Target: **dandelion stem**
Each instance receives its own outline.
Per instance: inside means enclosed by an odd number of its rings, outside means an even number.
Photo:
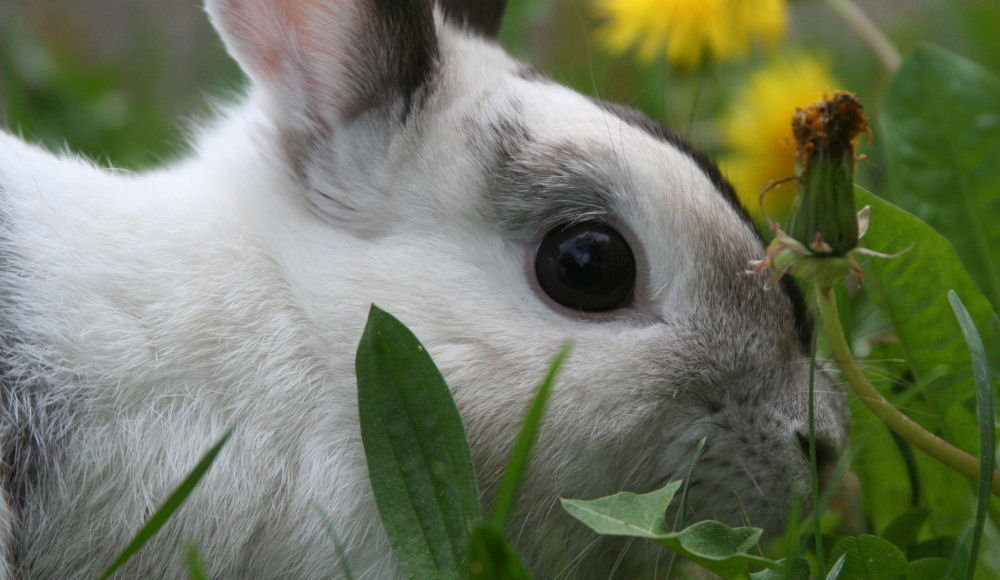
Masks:
[[[844,336],[837,309],[836,300],[831,289],[816,287],[821,318],[832,354],[845,378],[863,403],[894,432],[938,461],[954,469],[974,482],[978,481],[979,471],[979,460],[966,452],[953,446],[925,429],[898,410],[882,396],[866,378],[851,353]],[[991,485],[992,494],[1000,497],[1000,471],[994,470]]]
[[[898,51],[892,44],[885,35],[859,7],[851,0],[825,0],[828,5],[865,41],[882,62],[885,69],[891,73],[900,65],[901,57]]]

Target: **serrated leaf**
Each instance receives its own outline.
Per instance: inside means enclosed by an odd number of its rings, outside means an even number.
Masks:
[[[882,252],[899,252],[912,244],[912,249],[904,255],[891,259],[870,258],[863,262],[865,282],[881,312],[893,326],[916,380],[946,370],[927,390],[941,414],[953,403],[971,396],[975,392],[972,368],[964,341],[947,299],[947,291],[954,290],[962,296],[974,320],[985,322],[993,315],[993,308],[963,266],[951,244],[931,227],[907,212],[859,188],[855,191],[860,205],[871,205],[871,227],[861,243],[867,248]],[[996,338],[988,335],[986,344],[993,344]]]
[[[762,530],[748,527],[732,528],[716,521],[708,520],[697,523],[677,532],[670,531],[665,522],[665,511],[681,485],[680,481],[671,483],[659,490],[645,494],[624,492],[593,500],[580,500],[562,499],[563,509],[598,533],[652,539],[719,575],[727,577],[746,573],[748,565],[779,569],[784,566],[775,561],[748,553],[759,541]]]
[[[966,451],[974,452],[979,443],[974,407],[975,384],[971,362],[961,330],[952,313],[947,297],[948,290],[953,289],[961,295],[972,317],[980,327],[990,329],[982,335],[988,351],[999,352],[996,326],[985,324],[995,316],[992,306],[966,271],[950,242],[916,217],[859,188],[856,192],[859,204],[871,205],[871,227],[861,243],[866,247],[881,252],[897,252],[911,245],[912,249],[904,255],[891,259],[867,258],[862,263],[865,276],[864,284],[883,316],[892,326],[902,352],[917,384],[926,384],[919,397],[906,401],[905,410],[910,417]],[[929,520],[938,533],[958,534],[973,515],[969,500],[969,489],[962,476],[920,453],[914,453],[921,477],[921,503],[935,508]],[[898,506],[902,471],[896,470],[881,477],[866,477],[862,482],[866,489],[866,507],[871,505],[870,498],[879,497]],[[873,509],[881,513],[886,509],[877,504]],[[885,522],[885,514],[878,517]]]
[[[905,573],[908,567],[908,563],[904,554],[899,548],[887,540],[877,536],[867,535],[844,538],[837,542],[831,554],[831,558],[839,558],[842,554],[846,556],[843,567],[838,576],[838,580],[877,580],[896,579]]]
[[[383,523],[400,566],[410,578],[461,578],[468,570],[468,525],[482,518],[470,451],[460,416],[442,376],[417,338],[398,320],[373,305],[357,353],[356,363],[361,430],[372,487]]]
[[[566,511],[598,533],[608,535],[621,535],[656,539],[671,532],[665,523],[665,511],[682,485],[682,481],[675,481],[656,491],[644,494],[637,494],[630,492],[620,492],[613,495],[591,500],[561,499],[561,503]]]
[[[947,237],[955,246],[963,262],[995,308],[1000,308],[1000,257],[996,250],[1000,245],[1000,132],[1000,79],[976,64],[943,49],[925,45],[914,51],[902,64],[890,80],[882,104],[881,122],[892,201],[925,221]]]

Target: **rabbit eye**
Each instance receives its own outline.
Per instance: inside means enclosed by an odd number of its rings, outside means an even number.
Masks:
[[[597,222],[586,222],[557,228],[549,232],[538,246],[535,258],[535,273],[542,290],[557,303],[573,309],[589,312],[600,312],[613,310],[628,305],[632,299],[636,281],[636,261],[631,249],[623,236],[610,226]]]

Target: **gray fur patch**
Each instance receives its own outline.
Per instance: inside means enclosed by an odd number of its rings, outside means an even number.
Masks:
[[[612,216],[616,201],[611,185],[614,181],[593,161],[594,151],[585,152],[572,143],[549,144],[536,141],[524,125],[515,116],[493,120],[474,131],[473,146],[479,149],[481,158],[486,160],[486,209],[488,221],[500,224],[504,230],[521,239],[526,239],[557,225],[571,224],[590,219],[606,219]]]
[[[11,295],[12,280],[16,275],[15,255],[7,235],[9,226],[6,216],[0,210],[0,445],[0,481],[3,487],[3,497],[15,518],[12,528],[14,542],[7,548],[6,558],[17,568],[22,550],[23,534],[20,525],[27,503],[27,497],[41,476],[46,466],[50,441],[57,436],[56,419],[62,406],[33,370],[24,355],[25,343],[10,317],[17,307],[16,299]],[[0,199],[4,189],[0,188]]]

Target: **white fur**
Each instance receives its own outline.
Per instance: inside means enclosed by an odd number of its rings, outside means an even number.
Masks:
[[[101,570],[223,431],[235,424],[235,434],[202,484],[168,526],[129,565],[128,577],[184,577],[180,542],[193,542],[215,578],[316,578],[337,576],[336,557],[310,502],[328,511],[358,579],[399,576],[371,497],[357,422],[353,356],[371,302],[395,314],[421,338],[448,380],[468,428],[487,504],[526,405],[561,340],[572,337],[575,347],[555,391],[516,514],[515,537],[542,578],[552,574],[544,537],[554,538],[580,576],[608,576],[623,545],[604,542],[560,513],[557,497],[594,497],[625,489],[646,491],[683,475],[697,439],[710,437],[702,487],[692,491],[694,516],[740,521],[736,492],[757,524],[779,526],[791,487],[809,483],[795,436],[805,426],[806,369],[791,326],[788,297],[739,274],[746,261],[761,252],[760,242],[690,157],[558,85],[517,76],[518,64],[491,43],[436,19],[441,55],[435,89],[404,126],[365,116],[354,122],[340,118],[341,102],[316,102],[298,79],[319,74],[326,92],[338,90],[337,75],[352,64],[337,43],[358,34],[360,3],[208,1],[217,26],[225,27],[230,9],[247,27],[223,29],[223,37],[256,82],[247,100],[229,109],[196,139],[191,157],[143,176],[110,171],[68,156],[57,157],[0,132],[0,238],[10,270],[3,278],[4,318],[21,343],[3,355],[20,376],[41,379],[53,414],[46,466],[31,489],[22,517],[0,510],[8,550],[17,541],[23,577],[91,577]],[[577,143],[616,182],[614,219],[639,247],[643,300],[622,313],[599,316],[576,315],[550,303],[531,278],[531,244],[489,221],[483,193],[488,175],[470,137],[475,120],[516,114],[539,143]],[[313,50],[322,30],[305,35],[293,27],[255,37],[270,10],[296,9],[330,11],[328,70],[295,63],[272,76],[253,58],[268,43],[295,44],[295,56]],[[836,393],[821,394],[819,430],[838,446],[844,442],[843,409]],[[656,551],[632,547],[621,571],[656,565]],[[289,143],[310,160],[300,174],[288,163]],[[712,418],[697,401],[717,400],[726,410]],[[319,184],[339,201],[317,198],[303,184]]]

